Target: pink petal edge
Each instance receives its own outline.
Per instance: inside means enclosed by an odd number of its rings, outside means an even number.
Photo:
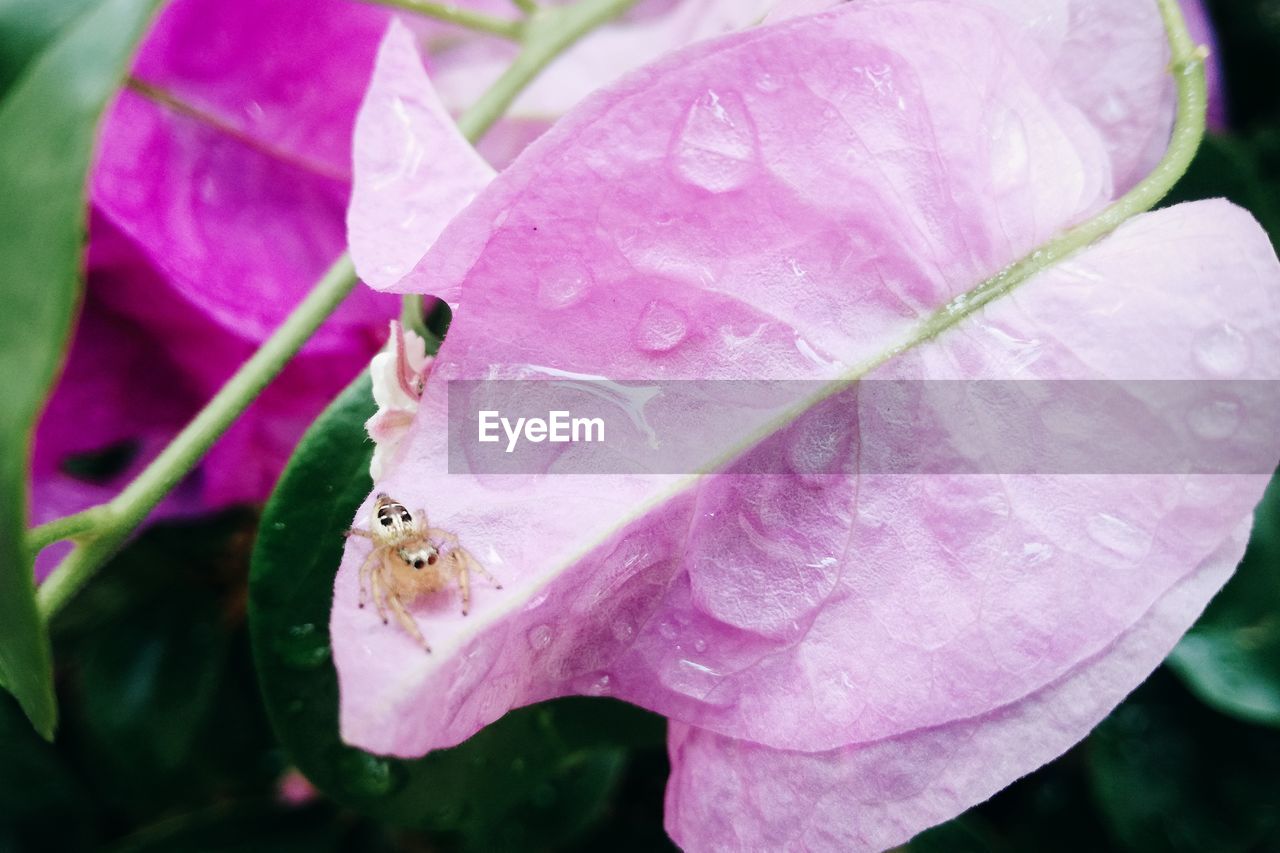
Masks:
[[[496,174],[463,136],[441,102],[420,60],[411,31],[393,18],[379,49],[370,87],[358,114],[355,129],[355,175],[348,217],[348,232],[352,256],[361,279],[377,290],[397,290],[396,285],[429,248],[446,225]]]
[[[782,752],[672,722],[668,743],[673,769],[666,796],[665,825],[673,840],[685,850],[814,850],[877,851],[905,843],[918,832],[956,816],[1069,749],[1079,741],[1161,662],[1237,565],[1248,539],[1248,520],[1196,570],[1164,595],[1146,615],[1105,650],[1056,682],[1012,704],[977,718],[959,720],[889,740],[821,753]]]

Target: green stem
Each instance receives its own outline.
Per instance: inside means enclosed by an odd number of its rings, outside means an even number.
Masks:
[[[459,128],[470,139],[477,138],[487,131],[497,119],[505,113],[526,84],[557,56],[593,29],[615,18],[633,5],[637,0],[583,0],[570,6],[554,7],[540,7],[524,23],[525,29],[522,48],[516,59],[504,73],[458,121]]]
[[[1204,62],[1208,55],[1206,48],[1196,45],[1189,34],[1177,0],[1157,0],[1163,20],[1171,53],[1170,68],[1177,86],[1177,115],[1169,145],[1162,159],[1150,173],[1127,193],[1091,219],[1073,227],[942,308],[926,320],[921,333],[910,345],[935,336],[1050,266],[1094,243],[1133,216],[1151,209],[1164,198],[1189,167],[1204,136],[1207,96]]]
[[[531,15],[537,12],[539,7],[535,0],[510,0],[521,12],[527,15]]]
[[[149,465],[113,500],[86,512],[38,528],[31,535],[47,537],[54,526],[65,523],[76,528],[84,540],[43,583],[38,592],[38,605],[46,617],[57,611],[165,497],[288,362],[356,285],[357,279],[351,260],[345,254],[329,269],[318,284],[256,353],[238,370],[199,413]],[[70,522],[87,517],[94,522],[91,529]]]
[[[72,537],[78,545],[46,579],[36,594],[41,614],[47,620],[75,594],[179,482],[297,352],[353,288],[358,280],[349,256],[343,255],[263,346],[244,364],[180,434],[116,498],[105,504],[28,530],[27,543],[31,555],[55,541]],[[576,6],[541,9],[529,21],[524,44],[515,62],[458,122],[466,138],[477,141],[497,120],[516,97],[553,58],[593,28],[628,8],[636,0],[585,0]],[[416,326],[422,325],[421,296],[416,302]]]
[[[439,3],[428,0],[363,0],[365,2],[392,7],[466,28],[520,42],[523,32],[523,21],[506,19],[475,12],[449,3]]]
[[[89,509],[51,521],[30,530],[27,535],[27,546],[30,554],[35,554],[52,543],[63,540],[80,537],[92,531],[101,525],[106,517],[106,506],[96,506]]]

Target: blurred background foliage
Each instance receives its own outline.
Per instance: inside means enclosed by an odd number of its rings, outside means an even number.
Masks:
[[[52,625],[62,723],[54,745],[41,741],[10,696],[0,692],[0,851],[133,851],[240,850],[371,851],[669,849],[660,817],[667,767],[661,719],[607,700],[572,699],[517,711],[462,746],[421,762],[385,762],[340,745],[334,733],[336,690],[326,644],[328,578],[306,576],[332,570],[340,543],[311,539],[275,502],[264,521],[258,508],[244,508],[199,521],[156,526],[132,542]],[[913,853],[1032,851],[1280,851],[1280,485],[1273,482],[1241,569],[1168,661],[1079,747],[952,822],[925,833],[908,846]],[[1251,209],[1280,245],[1280,0],[1209,0],[1228,90],[1230,131],[1210,137],[1171,201],[1224,195]],[[294,556],[296,577],[255,578],[256,630],[264,631],[255,665],[247,618],[250,562],[260,523],[282,533],[263,541]],[[0,86],[25,59],[23,39],[0,39]],[[325,417],[361,419],[360,405],[336,405]],[[360,464],[338,486],[361,496]],[[300,765],[336,799],[314,790],[293,767]]]

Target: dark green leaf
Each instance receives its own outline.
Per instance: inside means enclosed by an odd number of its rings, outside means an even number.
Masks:
[[[1120,843],[1127,849],[1155,853],[1259,851],[1280,849],[1280,732],[1242,723],[1213,711],[1196,701],[1169,674],[1159,671],[1097,729],[1088,742],[1091,772],[1099,806]]]
[[[111,853],[251,853],[266,851],[277,853],[388,853],[393,849],[375,828],[346,821],[325,803],[301,808],[292,808],[270,803],[248,803],[214,808],[165,820],[135,833],[110,848]]]
[[[0,850],[20,850],[24,853],[64,853],[68,850],[88,848],[97,804],[77,778],[73,767],[62,753],[39,737],[13,698],[0,692],[0,845]],[[62,815],[78,815],[77,821],[58,820]]]
[[[337,677],[329,654],[328,631],[333,579],[343,548],[343,533],[372,485],[367,473],[371,450],[362,425],[374,413],[369,380],[362,376],[318,419],[301,442],[265,512],[253,562],[250,593],[250,622],[260,681],[275,729],[294,762],[318,787],[340,801],[388,822],[431,830],[464,849],[525,849],[556,845],[585,827],[607,802],[623,767],[627,745],[662,743],[662,720],[611,700],[569,699],[514,711],[458,747],[410,762],[373,756],[342,744],[337,733]]]
[[[1218,34],[1219,50],[1217,55],[1224,68],[1230,122],[1233,127],[1251,129],[1261,124],[1274,124],[1280,120],[1280,89],[1275,85],[1280,69],[1280,7],[1275,0],[1208,0],[1207,6]]]
[[[131,51],[159,0],[103,0],[68,20],[52,38],[48,34],[58,15],[40,15],[45,36],[26,38],[28,60],[0,103],[0,243],[0,266],[5,272],[4,310],[0,314],[0,383],[0,445],[5,451],[0,457],[0,683],[17,697],[30,719],[43,736],[51,738],[56,724],[49,642],[35,606],[31,558],[23,543],[26,525],[26,469],[33,424],[62,357],[78,293],[85,218],[85,185],[98,119],[125,72]],[[17,20],[27,5],[4,7],[5,21]]]
[[[1206,136],[1190,168],[1170,194],[1167,204],[1190,200],[1224,197],[1247,209],[1256,217],[1275,243],[1280,246],[1280,130],[1262,130],[1250,136]]]
[[[1251,721],[1280,726],[1280,476],[1273,482],[1255,514],[1255,525],[1246,554],[1234,577],[1212,602],[1201,619],[1175,649],[1168,662],[1197,696],[1220,710]]]
[[[70,700],[60,744],[72,743],[84,756],[85,776],[96,784],[98,800],[139,819],[158,810],[193,807],[217,793],[267,794],[280,771],[279,762],[268,760],[272,744],[254,683],[243,616],[243,602],[255,516],[248,511],[232,511],[210,520],[163,523],[150,529],[105,566],[100,578],[74,598],[53,624],[55,647],[65,666],[65,699]]]
[[[134,439],[127,439],[93,451],[84,453],[74,454],[63,459],[59,466],[60,470],[72,477],[88,483],[106,485],[125,472],[136,459],[141,449],[141,443]]]

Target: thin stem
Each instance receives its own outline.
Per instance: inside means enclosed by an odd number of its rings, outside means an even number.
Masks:
[[[96,506],[89,509],[57,519],[31,529],[27,535],[27,545],[30,553],[34,554],[55,542],[79,537],[92,531],[103,523],[106,512],[105,506]]]
[[[43,583],[38,592],[39,609],[47,617],[58,610],[178,483],[312,335],[358,282],[350,257],[343,254],[279,328],[231,378],[171,443],[113,500],[92,510],[96,532],[80,529],[78,535],[89,535]]]
[[[532,15],[538,11],[539,7],[535,0],[511,0],[514,6],[527,15]]]
[[[506,111],[528,82],[558,55],[593,29],[613,19],[634,5],[637,0],[584,0],[571,6],[541,8],[525,22],[524,44],[518,56],[504,73],[458,121],[461,131],[470,139],[479,138]]]
[[[30,554],[66,537],[77,540],[77,546],[44,581],[36,595],[41,614],[46,620],[56,613],[113,554],[295,354],[355,286],[357,279],[350,257],[343,254],[261,348],[232,377],[186,428],[112,501],[28,531]],[[530,20],[525,43],[515,62],[458,122],[466,138],[476,142],[496,121],[514,99],[555,56],[593,28],[627,9],[636,0],[586,0],[577,6],[542,9]],[[416,326],[423,324],[419,297]]]
[[[1131,217],[1154,207],[1186,172],[1204,135],[1207,100],[1204,64],[1208,49],[1196,46],[1188,32],[1177,0],[1155,0],[1161,11],[1171,55],[1170,69],[1177,86],[1177,115],[1170,143],[1161,161],[1139,184],[1090,220],[1068,230],[960,296],[919,323],[903,339],[831,381],[775,418],[758,432],[726,448],[705,470],[716,471],[769,435],[774,434],[823,401],[843,391],[889,360],[939,335],[1056,262],[1091,245]]]
[[[392,7],[480,32],[494,35],[514,41],[521,41],[523,33],[523,21],[506,19],[472,11],[449,3],[439,3],[428,0],[363,0],[365,2]]]
[[[410,330],[422,336],[428,334],[425,321],[425,304],[423,295],[416,293],[405,293],[402,297],[400,322],[403,328]]]
[[[1171,52],[1170,69],[1177,87],[1177,115],[1169,145],[1162,159],[1148,175],[1127,193],[1091,219],[1068,230],[944,307],[926,320],[922,336],[912,343],[933,337],[1016,287],[1031,277],[1110,233],[1131,217],[1151,209],[1164,198],[1189,167],[1203,138],[1207,105],[1207,90],[1204,65],[1209,50],[1195,44],[1188,31],[1177,0],[1156,0],[1161,12]]]

